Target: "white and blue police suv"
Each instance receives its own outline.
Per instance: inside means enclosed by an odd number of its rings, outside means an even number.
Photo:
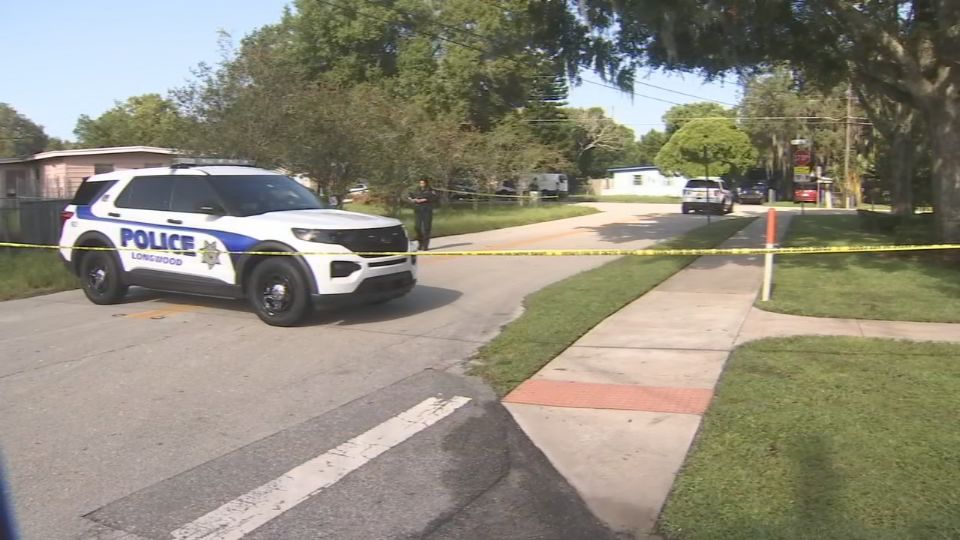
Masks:
[[[377,303],[406,295],[415,285],[415,259],[405,255],[411,245],[399,220],[327,208],[312,192],[287,176],[255,167],[174,165],[170,168],[138,169],[99,174],[86,179],[62,214],[61,254],[72,271],[81,278],[84,293],[95,304],[111,304],[121,301],[130,285],[160,290],[248,300],[259,317],[272,326],[292,326],[302,320],[314,306],[333,306],[348,303]]]

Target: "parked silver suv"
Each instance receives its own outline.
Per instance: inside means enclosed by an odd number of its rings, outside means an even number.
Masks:
[[[694,211],[721,214],[731,213],[734,208],[734,196],[722,179],[700,177],[689,180],[684,188],[682,198],[682,213],[686,214]]]

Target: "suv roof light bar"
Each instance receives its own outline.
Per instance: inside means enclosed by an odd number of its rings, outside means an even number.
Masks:
[[[193,157],[188,157],[182,156],[174,159],[171,168],[178,169],[205,166],[255,166],[255,163],[251,160],[227,158]]]

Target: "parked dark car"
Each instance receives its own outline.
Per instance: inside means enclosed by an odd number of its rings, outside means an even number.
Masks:
[[[764,184],[754,184],[750,185],[742,186],[737,189],[738,201],[742,204],[763,204],[767,202],[768,192],[768,187]]]

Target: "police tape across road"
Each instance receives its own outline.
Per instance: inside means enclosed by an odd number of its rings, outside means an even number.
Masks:
[[[668,249],[559,249],[462,251],[324,252],[305,251],[293,252],[265,251],[223,251],[219,253],[235,255],[277,256],[344,256],[355,255],[369,257],[388,257],[411,256],[447,257],[501,256],[707,256],[783,255],[855,253],[880,253],[925,251],[960,250],[960,244],[932,244],[926,245],[835,246],[751,248]],[[90,251],[128,251],[140,253],[192,255],[195,251],[168,249],[154,249],[134,247],[67,246],[23,243],[0,242],[0,247],[32,249],[66,249]]]

